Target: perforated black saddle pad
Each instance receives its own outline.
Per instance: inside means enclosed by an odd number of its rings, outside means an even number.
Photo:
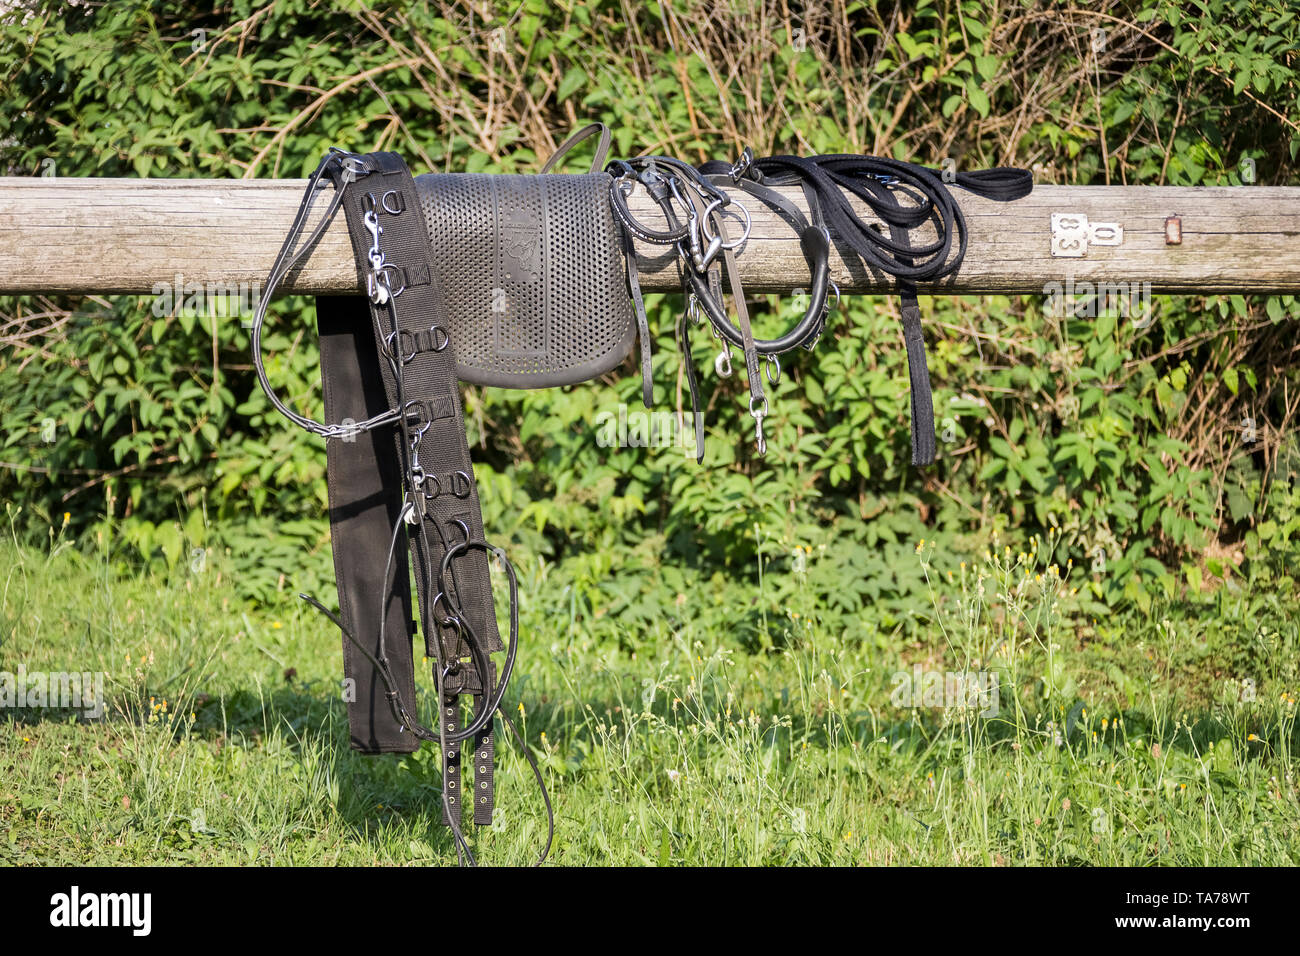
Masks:
[[[620,236],[609,203],[610,175],[600,172],[580,175],[428,174],[414,177],[430,236],[434,266],[445,300],[461,380],[474,384],[520,388],[539,388],[587,381],[618,366],[632,349],[635,331]]]

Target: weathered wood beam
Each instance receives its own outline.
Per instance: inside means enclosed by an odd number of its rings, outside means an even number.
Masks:
[[[1206,188],[1038,186],[1029,197],[1012,203],[988,202],[954,187],[953,193],[967,217],[972,238],[960,273],[932,291],[958,293],[1041,293],[1052,282],[1150,283],[1154,292],[1300,292],[1300,188],[1247,186]],[[157,284],[191,283],[252,286],[263,281],[300,201],[304,180],[241,181],[34,178],[0,178],[0,293],[151,293]],[[755,223],[740,262],[743,281],[753,291],[785,291],[807,284],[806,266],[788,226],[767,208],[744,196]],[[313,293],[359,291],[345,227],[341,215],[285,290]],[[1085,215],[1090,222],[1119,223],[1124,233],[1119,245],[1090,244],[1082,258],[1060,258],[1052,255],[1052,214]],[[675,291],[676,273],[664,248],[637,243],[643,286],[650,291]],[[832,262],[833,277],[843,292],[885,291],[893,282],[837,255]],[[1180,217],[1181,245],[1167,243],[1166,219]],[[634,212],[653,217],[650,200],[641,192],[631,198]],[[792,187],[785,193],[802,206],[802,195]]]

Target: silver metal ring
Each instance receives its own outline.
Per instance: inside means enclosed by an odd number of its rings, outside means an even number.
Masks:
[[[405,291],[406,287],[405,275],[404,270],[393,264],[385,262],[376,272],[376,275],[383,275],[385,286],[391,297],[397,297]],[[395,290],[391,288],[391,283],[388,279],[388,273],[395,270],[402,285]]]
[[[745,224],[742,234],[739,238],[721,243],[721,249],[733,251],[749,239],[752,229],[752,219],[745,205],[738,201],[734,200],[728,205],[728,209],[733,206],[740,211]],[[708,207],[701,232],[711,242],[719,236],[710,233],[708,229],[709,216],[716,208],[720,208],[722,204],[715,204]]]
[[[776,353],[769,353],[767,356],[768,361],[765,370],[766,376],[769,382],[772,386],[776,386],[780,380],[782,371],[779,359]]]
[[[451,492],[455,497],[463,499],[468,498],[471,494],[473,490],[473,481],[472,477],[462,470],[457,470],[451,474]]]

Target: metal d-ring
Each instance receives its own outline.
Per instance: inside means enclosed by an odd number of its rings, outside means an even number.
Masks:
[[[469,525],[464,523],[460,518],[453,518],[447,521],[447,525],[456,524],[460,524],[460,531],[463,531],[465,536],[464,544],[469,544]]]
[[[331,153],[340,156],[339,163],[344,175],[343,177],[345,184],[353,182],[365,176],[369,175],[370,171],[365,165],[360,155],[349,153],[337,147],[330,147]]]
[[[687,319],[697,326],[704,324],[704,314],[698,297],[693,291],[689,295],[687,305]]]
[[[473,481],[471,477],[462,470],[457,470],[451,474],[451,493],[456,497],[462,499],[468,498],[473,490]]]
[[[399,358],[403,364],[409,363],[421,350],[417,336],[424,334],[415,332],[408,329],[399,329],[387,334],[385,341],[386,349],[390,358]],[[434,324],[429,327],[428,332],[433,343],[431,351],[440,352],[446,349],[450,341],[449,335],[445,328],[438,324]],[[405,351],[405,343],[407,339],[414,340],[410,352]],[[402,346],[403,351],[399,353],[394,343],[398,346]]]
[[[779,383],[782,371],[777,353],[769,353],[767,356],[768,361],[765,367],[765,374],[770,385],[775,386]]]
[[[426,489],[423,494],[427,500],[433,500],[440,496],[442,492],[440,481],[436,474],[429,473],[425,475],[421,484],[427,488],[427,483],[432,480],[436,489],[431,495]]]
[[[398,296],[404,292],[406,288],[405,273],[401,268],[393,264],[385,262],[375,273],[384,275],[385,285],[390,296],[394,298]],[[388,277],[388,272],[396,272],[401,283],[400,287],[394,290]]]
[[[411,361],[418,352],[413,351],[408,354],[404,353],[398,353],[395,344],[395,340],[397,345],[401,345],[401,336],[407,331],[399,329],[391,332],[385,338],[385,345],[388,356],[393,359],[400,359],[401,363],[405,364]]]
[[[384,211],[392,215],[399,215],[405,208],[402,194],[397,189],[391,189],[383,194],[380,204]],[[397,208],[390,208],[389,197],[395,197]]]

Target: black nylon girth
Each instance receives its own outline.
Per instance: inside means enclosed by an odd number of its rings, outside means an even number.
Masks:
[[[409,569],[413,565],[426,653],[439,669],[439,727],[451,733],[461,728],[460,695],[474,695],[476,708],[493,689],[493,673],[480,674],[466,635],[454,624],[450,609],[458,606],[480,642],[479,662],[503,648],[495,620],[487,553],[473,548],[454,557],[441,595],[438,572],[449,547],[485,536],[465,431],[455,361],[442,294],[432,265],[427,230],[412,177],[396,153],[369,153],[361,159],[369,173],[351,184],[343,170],[334,171],[335,188],[345,190],[342,205],[364,285],[376,285],[365,267],[379,243],[391,296],[319,298],[317,307],[327,419],[361,421],[388,407],[403,412],[396,424],[327,441],[327,475],[332,539],[343,623],[392,669],[404,698],[415,702]],[[356,698],[348,703],[353,748],[366,752],[411,752],[420,741],[393,717],[375,667],[344,640],[345,670]],[[471,798],[459,794],[460,744],[449,742],[443,749],[447,822],[458,822],[463,799],[473,799],[476,823],[491,823],[492,721],[473,739],[475,776]],[[411,565],[397,536],[405,537]]]

